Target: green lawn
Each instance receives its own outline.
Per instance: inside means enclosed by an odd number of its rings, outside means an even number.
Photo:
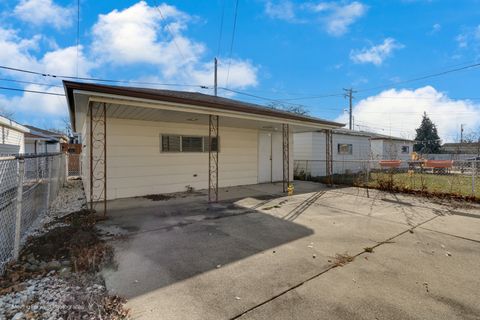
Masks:
[[[480,176],[477,176],[475,180],[475,194],[472,193],[472,179],[471,175],[453,174],[412,173],[414,174],[402,173],[396,173],[378,172],[376,173],[371,173],[368,185],[372,187],[381,187],[383,185],[393,182],[393,186],[413,190],[423,190],[431,192],[438,192],[456,194],[466,196],[470,196],[474,195],[480,198]]]
[[[431,192],[436,193],[436,192],[455,195],[468,196],[476,196],[480,201],[480,175],[475,176],[475,194],[472,193],[472,178],[470,174],[464,175],[458,173],[444,174],[420,173],[418,172],[410,174],[406,172],[397,173],[385,172],[371,172],[367,183],[366,174],[334,174],[331,178],[327,177],[313,177],[297,176],[295,179],[316,181],[324,183],[330,183],[344,185],[369,186],[367,187],[388,190],[394,189],[405,190],[414,190]]]

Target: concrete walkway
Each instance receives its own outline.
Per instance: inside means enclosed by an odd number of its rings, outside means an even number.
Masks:
[[[181,196],[164,201],[156,201],[140,198],[122,200],[111,203],[110,219],[103,223],[102,228],[123,237],[112,238],[118,265],[118,270],[103,270],[110,292],[126,296],[134,319],[439,319],[480,319],[480,273],[480,208],[472,206],[457,208],[432,202],[427,199],[352,188],[327,189],[318,183],[296,183],[296,196],[279,197],[280,185],[261,185],[222,189],[222,203],[208,206],[203,193]]]

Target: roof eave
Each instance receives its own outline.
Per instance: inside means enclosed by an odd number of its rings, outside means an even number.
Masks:
[[[253,110],[246,107],[240,107],[213,102],[209,102],[186,98],[177,97],[158,94],[154,94],[149,92],[140,92],[133,89],[122,87],[107,86],[85,83],[80,83],[67,81],[63,81],[69,107],[70,117],[74,131],[76,131],[75,124],[75,111],[74,90],[88,91],[94,93],[110,94],[118,96],[143,99],[155,101],[161,101],[184,104],[195,105],[203,107],[254,114],[269,116],[281,119],[295,120],[316,125],[322,125],[334,128],[342,127],[346,125],[335,122],[321,119],[309,118],[303,116],[275,111],[275,110],[264,109]]]

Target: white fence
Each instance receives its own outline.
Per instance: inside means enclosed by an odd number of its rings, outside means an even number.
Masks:
[[[67,160],[65,154],[49,154],[43,155],[0,157],[0,275],[4,270],[6,265],[10,260],[18,257],[22,239],[28,232],[37,218],[48,211],[50,205],[57,195],[59,190],[63,186],[67,175],[66,168]]]

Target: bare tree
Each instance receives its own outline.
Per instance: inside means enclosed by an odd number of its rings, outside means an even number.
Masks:
[[[310,111],[308,110],[302,105],[287,104],[279,102],[271,102],[266,106],[272,109],[280,110],[301,115],[309,115]]]
[[[14,112],[14,111],[7,110],[6,108],[2,107],[0,107],[0,116],[7,118],[12,119],[15,113]]]

